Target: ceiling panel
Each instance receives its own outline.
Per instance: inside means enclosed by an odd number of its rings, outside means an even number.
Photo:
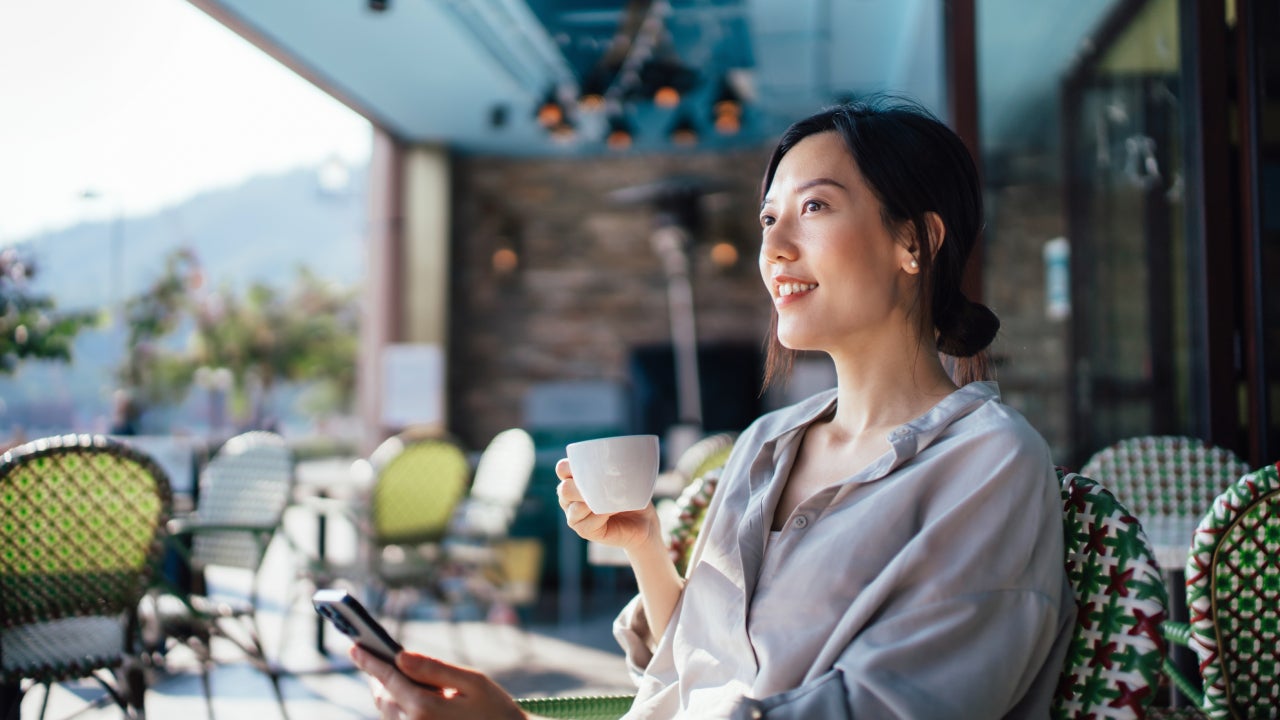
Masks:
[[[699,147],[732,147],[769,141],[792,121],[838,98],[891,88],[915,96],[940,115],[945,112],[941,73],[942,29],[940,0],[388,0],[386,11],[371,11],[368,0],[189,0],[220,18],[231,18],[249,38],[277,47],[297,66],[396,135],[409,141],[446,143],[462,152],[514,154],[603,154],[607,118],[601,113],[576,115],[577,133],[571,141],[556,140],[534,121],[538,105],[553,86],[570,96],[610,52],[618,53],[615,37],[640,8],[661,16],[661,33],[652,55],[678,58],[694,79],[677,109],[660,108],[648,101],[610,105],[622,111],[635,130],[632,151],[669,150],[671,126],[686,116],[699,130]],[[752,94],[739,134],[721,136],[712,127],[712,106],[730,70],[736,87]]]

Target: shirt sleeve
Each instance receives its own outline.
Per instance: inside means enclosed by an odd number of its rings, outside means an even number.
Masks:
[[[645,669],[653,657],[657,641],[650,630],[640,595],[636,595],[622,610],[615,619],[612,633],[624,652],[628,670],[633,680],[639,685]]]

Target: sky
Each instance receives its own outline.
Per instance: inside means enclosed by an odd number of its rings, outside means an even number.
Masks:
[[[352,164],[368,161],[372,130],[369,123],[184,0],[16,0],[0,2],[0,246],[43,232],[93,220],[147,214],[182,201],[202,191],[236,185],[252,176],[323,164],[334,157]]]

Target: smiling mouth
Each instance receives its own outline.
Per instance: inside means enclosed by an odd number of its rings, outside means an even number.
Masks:
[[[778,297],[786,297],[791,295],[810,291],[816,289],[817,283],[782,283],[778,285]]]

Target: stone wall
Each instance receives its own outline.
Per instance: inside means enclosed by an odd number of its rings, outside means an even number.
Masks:
[[[700,343],[743,342],[759,346],[768,325],[770,306],[757,272],[759,178],[769,155],[766,148],[732,153],[520,160],[477,157],[454,158],[455,192],[449,400],[451,429],[470,447],[482,447],[498,430],[521,424],[524,395],[534,383],[564,380],[610,380],[628,384],[628,360],[635,346],[670,342],[666,274],[650,242],[656,213],[648,206],[623,204],[609,197],[612,191],[674,177],[697,177],[720,189],[702,199],[704,223],[690,250],[697,328]],[[736,265],[725,269],[710,261],[711,246],[720,239],[732,242],[740,253]],[[508,246],[518,252],[519,266],[507,275],[493,270],[493,251]]]

